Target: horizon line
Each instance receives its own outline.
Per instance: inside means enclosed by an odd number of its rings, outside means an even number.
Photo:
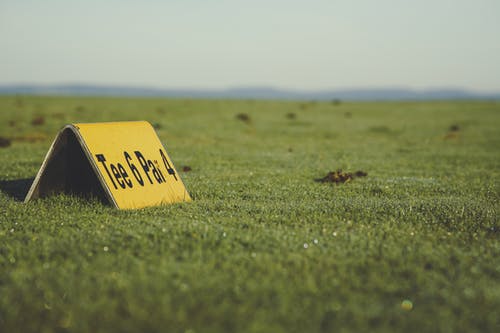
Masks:
[[[236,84],[223,87],[177,86],[163,86],[151,84],[113,83],[97,83],[78,81],[63,81],[56,83],[26,82],[0,82],[0,88],[78,88],[133,89],[163,91],[167,92],[170,91],[219,92],[224,92],[244,90],[262,90],[279,92],[302,93],[318,93],[360,91],[402,91],[418,93],[443,92],[449,91],[478,94],[483,95],[495,95],[500,94],[500,90],[471,88],[462,86],[448,85],[417,87],[405,84],[376,86],[377,85],[364,85],[323,88],[299,88],[268,84]]]

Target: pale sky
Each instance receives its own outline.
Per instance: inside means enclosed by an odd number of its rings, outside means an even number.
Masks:
[[[215,89],[246,86],[266,86],[307,90],[370,87],[403,87],[421,89],[440,87],[464,88],[482,92],[500,91],[500,0],[170,0],[0,0],[0,84],[21,83],[57,84],[64,83],[106,84],[166,88],[208,88]]]

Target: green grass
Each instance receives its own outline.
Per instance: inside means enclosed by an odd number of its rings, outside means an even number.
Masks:
[[[500,102],[343,103],[250,101],[20,97],[0,97],[0,136],[13,139],[11,147],[0,148],[0,332],[362,332],[385,331],[500,332],[500,223]],[[66,123],[131,120],[150,120],[178,170],[187,164],[193,171],[180,174],[194,202],[134,211],[121,211],[82,198],[60,195],[24,204],[17,199],[26,186],[22,179],[34,177],[57,131]],[[324,184],[313,181],[339,168],[348,171],[365,170],[369,175],[346,184]],[[235,118],[241,112],[249,115],[248,123]],[[35,117],[43,117],[43,125],[30,124]],[[455,124],[459,131],[448,130]]]

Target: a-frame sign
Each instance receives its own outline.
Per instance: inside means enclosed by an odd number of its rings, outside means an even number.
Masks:
[[[95,197],[120,209],[133,209],[170,203],[192,201],[171,160],[151,125],[145,121],[133,122],[85,123],[67,125],[61,130],[52,144],[34,181],[26,197],[25,202],[59,192]]]

